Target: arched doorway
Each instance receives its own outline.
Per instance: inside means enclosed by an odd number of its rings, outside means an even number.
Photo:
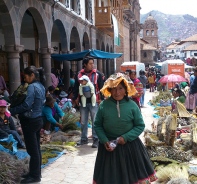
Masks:
[[[70,38],[70,52],[68,53],[79,52],[81,51],[81,46],[79,34],[77,28],[74,26],[71,31]],[[82,69],[82,61],[71,61],[71,68],[72,72],[76,73],[80,70]]]
[[[82,41],[83,50],[87,50],[90,49],[90,46],[88,34],[85,32],[83,36],[83,43]]]
[[[16,23],[17,15],[14,9],[13,8],[14,4],[13,6],[12,2],[5,1],[1,1],[0,6],[0,73],[3,77],[11,93],[20,85],[20,76],[19,57],[19,53],[23,48],[21,47],[18,39],[16,39],[16,30],[14,30],[19,28],[16,24],[14,27],[14,23]]]
[[[114,59],[110,59],[110,70],[111,74],[115,73],[115,63]],[[113,49],[113,48],[111,44],[110,51],[112,54],[114,52]]]
[[[20,68],[22,70],[28,66],[33,65],[37,66],[38,67],[42,66],[44,69],[46,77],[45,87],[47,87],[51,85],[51,76],[50,78],[51,70],[51,61],[50,56],[51,52],[47,50],[49,46],[48,43],[47,33],[44,21],[39,11],[35,8],[31,7],[32,8],[27,8],[22,17],[21,23],[20,34],[20,43],[24,46],[24,50],[21,54]]]
[[[61,20],[57,19],[54,22],[52,29],[51,38],[51,46],[54,50],[54,53],[59,54],[64,53],[68,53],[68,47],[67,36],[64,25],[63,24]],[[60,76],[57,77],[61,77],[63,80],[63,82],[66,90],[67,89],[69,88],[70,72],[70,62],[68,61],[55,61],[53,59],[51,64],[53,69],[54,68],[57,72],[58,69],[60,71],[58,72]]]
[[[111,72],[110,71],[110,59],[106,59],[106,74],[107,78],[108,78]],[[106,52],[109,52],[109,45],[107,44],[106,48]]]
[[[102,59],[102,70],[105,76],[106,76],[106,60],[104,59]],[[104,51],[105,51],[105,46],[103,41],[101,45],[101,50]]]
[[[102,66],[102,59],[97,59],[97,69],[102,72],[103,71]],[[96,49],[99,50],[100,50],[100,44],[98,39],[96,39]]]

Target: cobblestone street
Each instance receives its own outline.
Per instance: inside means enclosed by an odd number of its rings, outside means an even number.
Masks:
[[[53,163],[46,167],[42,170],[42,184],[56,184],[54,183],[61,184],[92,184],[92,180],[94,167],[95,160],[97,152],[97,149],[91,148],[92,141],[91,139],[89,145],[84,145],[79,148],[78,149],[77,147],[78,151],[71,153],[65,154],[58,159]],[[142,109],[142,113],[145,121],[146,127],[146,128],[150,128],[153,121],[152,112],[153,111],[151,107],[147,105]],[[149,93],[147,90],[145,98],[146,104],[145,102],[146,105],[149,100],[151,100],[154,93]],[[143,141],[143,134],[141,134],[140,137]]]

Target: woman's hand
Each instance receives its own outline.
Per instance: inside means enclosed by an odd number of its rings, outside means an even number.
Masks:
[[[114,148],[110,147],[109,142],[106,142],[104,145],[106,149],[106,150],[110,152],[114,150]]]
[[[124,145],[126,143],[123,137],[119,137],[118,140],[118,144]]]
[[[63,127],[61,124],[57,123],[56,124],[62,131]]]

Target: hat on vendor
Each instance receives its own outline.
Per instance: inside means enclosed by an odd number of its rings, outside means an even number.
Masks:
[[[60,95],[59,96],[63,98],[67,97],[68,95],[65,91],[61,91]]]
[[[49,106],[53,103],[57,101],[53,98],[54,97],[49,96],[47,97],[46,98],[45,105]]]
[[[136,94],[137,92],[137,91],[134,86],[133,83],[129,77],[129,76],[126,75],[122,73],[117,73],[113,74],[106,80],[102,89],[100,90],[102,94],[106,97],[110,97],[111,95],[111,93],[109,89],[111,88],[115,88],[123,81],[127,89],[128,96],[132,96]]]
[[[9,106],[5,100],[0,100],[0,107],[5,107]]]

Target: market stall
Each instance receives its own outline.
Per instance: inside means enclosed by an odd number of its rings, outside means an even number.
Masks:
[[[186,109],[184,105],[178,101],[173,100],[176,108],[172,109],[171,102],[172,97],[170,92],[166,91],[167,92],[161,92],[148,103],[156,108],[154,108],[156,114],[158,115],[158,119],[157,124],[152,125],[152,130],[147,130],[144,132],[145,142],[148,151],[154,164],[158,179],[158,183],[168,183],[172,184],[189,183],[194,183],[197,179],[197,166],[191,164],[196,161],[197,151],[197,119],[195,115],[189,113]]]

